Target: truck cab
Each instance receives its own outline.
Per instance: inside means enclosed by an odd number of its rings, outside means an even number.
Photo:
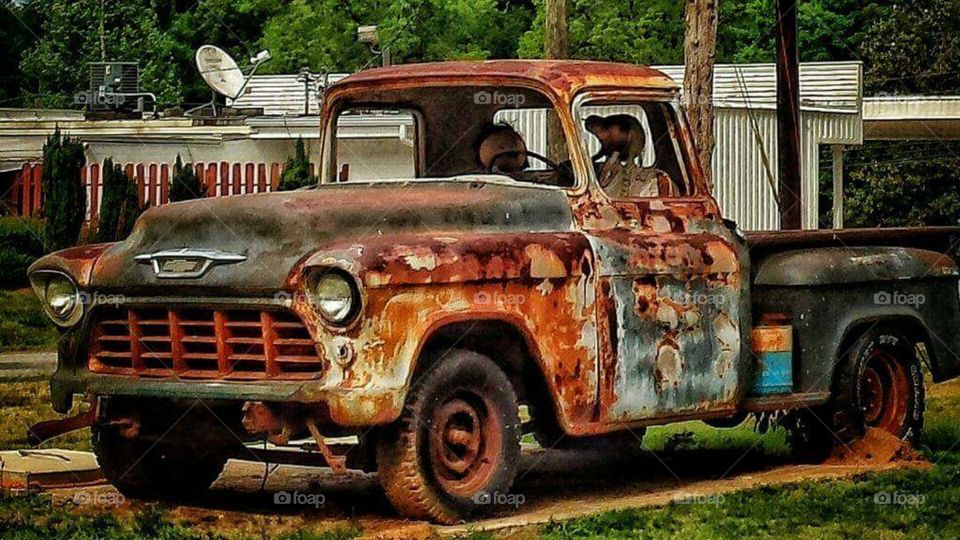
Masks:
[[[94,445],[108,479],[128,494],[144,496],[211,484],[229,456],[377,470],[389,499],[403,515],[449,524],[490,509],[483,497],[508,493],[516,474],[523,432],[532,431],[545,448],[639,443],[647,426],[697,419],[725,425],[752,413],[781,412],[799,447],[819,451],[876,427],[915,442],[922,425],[923,389],[920,361],[927,358],[936,381],[958,374],[958,271],[950,248],[955,229],[889,231],[879,238],[863,232],[746,236],[723,217],[707,183],[672,80],[648,67],[596,62],[554,61],[491,61],[409,65],[361,71],[329,87],[323,101],[319,184],[308,189],[165,205],[145,212],[125,242],[83,247],[48,255],[31,268],[31,281],[62,333],[59,368],[52,381],[54,408],[65,413],[78,393],[93,402]],[[350,126],[378,116],[401,118],[407,149],[389,175],[369,171],[348,144]],[[883,292],[923,296],[925,302],[877,304]],[[358,442],[347,450],[325,441],[344,434]],[[280,450],[258,451],[248,443],[267,439]]]

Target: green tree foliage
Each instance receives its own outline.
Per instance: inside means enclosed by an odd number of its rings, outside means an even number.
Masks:
[[[849,153],[846,162],[847,170],[845,224],[849,227],[863,227],[907,225],[956,225],[960,219],[960,177],[956,174],[960,164],[960,143],[934,140],[913,142],[869,142]],[[909,0],[893,5],[865,28],[860,50],[865,69],[866,94],[917,94],[950,95],[960,93],[960,35],[955,31],[960,24],[960,0]]]
[[[206,196],[206,188],[199,177],[197,176],[193,167],[183,165],[180,155],[178,153],[174,167],[173,175],[171,182],[169,197],[170,202],[175,202],[191,200]]]
[[[281,180],[279,188],[280,191],[289,191],[316,184],[318,180],[312,173],[312,169],[311,164],[306,153],[305,146],[302,138],[298,138],[295,149],[295,155],[286,162],[281,176]]]
[[[126,239],[142,209],[136,182],[125,174],[119,165],[115,165],[109,157],[103,163],[103,193],[97,233],[97,241],[102,242],[111,242]]]
[[[26,270],[35,260],[44,254],[43,237],[43,224],[38,220],[15,217],[1,217],[0,222],[0,289],[16,289],[28,285]]]
[[[571,0],[568,8],[570,53],[575,58],[654,64],[683,62],[684,23],[683,18],[684,2],[671,0]],[[543,0],[535,0],[537,14],[531,29],[520,39],[520,57],[537,58],[543,55],[545,13]]]
[[[140,65],[141,87],[157,94],[160,102],[175,103],[181,97],[180,79],[170,67],[174,60],[172,38],[159,27],[153,0],[107,0],[99,1],[51,0],[33,0],[31,8],[43,13],[42,32],[35,45],[25,53],[21,66],[25,79],[24,87],[34,94],[43,106],[63,107],[72,104],[74,94],[89,87],[88,62],[101,60],[101,14],[104,30],[102,34],[106,60],[138,61]]]
[[[798,3],[799,35],[799,48],[802,61],[835,61],[860,59],[861,45],[866,36],[865,30],[869,24],[885,16],[894,2],[890,0],[875,2],[859,0],[805,0]],[[775,58],[775,41],[774,0],[725,0],[720,3],[720,15],[718,45],[718,58],[723,62],[747,63],[754,62],[773,62]]]
[[[31,105],[22,94],[22,75],[16,67],[20,62],[24,51],[32,46],[40,30],[36,22],[38,15],[33,8],[33,3],[22,4],[15,2],[5,2],[0,11],[0,56],[7,66],[14,66],[13,70],[5,67],[0,73],[0,107],[6,107],[27,106]]]
[[[294,0],[286,5],[282,11],[267,21],[263,29],[262,47],[270,50],[275,58],[264,69],[277,72],[294,72],[305,65],[315,71],[350,71],[377,64],[367,45],[357,42],[356,30],[359,25],[375,24],[379,27],[381,44],[390,46],[393,60],[398,63],[464,59],[508,58],[516,56],[519,37],[528,27],[533,15],[530,3],[516,0],[371,0],[347,3],[334,0]]]
[[[570,0],[570,50],[573,57],[651,64],[678,64],[683,62],[684,2],[669,0]],[[893,2],[867,2],[851,0],[805,0],[799,3],[800,49],[803,61],[848,60],[857,59],[866,24],[883,15]],[[724,0],[719,4],[718,59],[722,62],[773,62],[775,51],[774,0]],[[531,28],[520,40],[520,56],[535,58],[543,55],[544,0],[536,0],[536,17]]]
[[[937,142],[907,143],[899,142],[875,143],[853,152],[848,159],[845,210],[845,227],[876,227],[938,225],[960,225],[960,177],[954,172],[960,169],[960,144]]]
[[[877,20],[868,30],[863,46],[863,58],[865,62],[865,83],[869,92],[900,93],[943,95],[960,93],[960,34],[957,30],[960,26],[960,0],[906,0],[895,5],[890,11],[888,16]]]
[[[58,128],[47,140],[43,148],[43,156],[42,185],[44,196],[43,212],[46,220],[45,249],[49,252],[73,246],[77,243],[86,214],[86,190],[81,179],[81,171],[85,161],[83,146],[78,140],[61,136]]]
[[[235,56],[242,65],[247,57],[254,54],[266,20],[280,12],[284,2],[280,0],[104,0],[102,4],[97,0],[31,0],[22,10],[29,10],[30,17],[20,17],[25,21],[40,20],[30,37],[39,36],[19,49],[27,51],[20,65],[24,89],[44,106],[65,106],[71,104],[73,94],[88,87],[87,61],[101,61],[100,18],[103,13],[104,45],[107,60],[140,62],[141,89],[155,93],[162,105],[177,105],[183,101],[199,102],[208,98],[211,92],[196,71],[195,50],[205,43],[215,43]],[[14,40],[0,33],[0,48]],[[4,57],[18,59],[18,55],[10,54]],[[4,25],[4,19],[0,18],[0,28]]]

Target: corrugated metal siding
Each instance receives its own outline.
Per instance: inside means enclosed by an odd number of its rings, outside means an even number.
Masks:
[[[304,83],[297,81],[296,74],[284,75],[259,75],[252,77],[246,87],[242,96],[235,100],[228,100],[229,105],[239,108],[262,108],[265,115],[299,115],[304,113]],[[315,115],[319,109],[318,96],[315,89],[310,91],[310,112]],[[329,74],[329,84],[334,83],[345,77],[347,74]]]
[[[494,121],[507,123],[513,127],[523,138],[529,150],[544,156],[547,151],[547,140],[546,109],[520,109],[518,110],[501,110],[495,116]]]
[[[763,161],[763,149],[768,156],[775,186],[777,174],[776,122],[775,115],[769,111],[754,111],[762,143],[758,142],[751,121],[749,112],[744,109],[724,109],[718,111],[715,121],[715,129],[717,144],[713,157],[714,193],[725,217],[736,221],[743,230],[773,230],[779,228],[779,216],[768,173]]]
[[[800,85],[801,103],[804,108],[856,113],[860,111],[862,98],[862,64],[858,62],[831,62],[827,63],[803,63],[800,67]],[[774,64],[748,64],[738,65],[720,64],[715,69],[714,98],[715,106],[741,108],[749,104],[754,108],[776,109],[776,69]],[[658,66],[656,67],[681,84],[684,77],[684,66]]]
[[[856,113],[860,111],[862,98],[862,64],[858,62],[825,62],[821,63],[803,63],[800,67],[801,100],[804,107],[842,112]],[[776,109],[776,73],[774,64],[718,64],[715,70],[715,104],[719,107],[745,107],[748,101],[752,107]],[[260,75],[252,77],[243,96],[232,102],[235,107],[263,108],[267,115],[302,114],[304,97],[303,84],[297,81],[295,74],[280,75]],[[682,84],[684,74],[684,66],[655,66]],[[316,92],[311,92],[310,111],[317,111]],[[329,74],[329,80],[331,84],[344,78],[347,74]],[[742,91],[745,83],[747,91]]]

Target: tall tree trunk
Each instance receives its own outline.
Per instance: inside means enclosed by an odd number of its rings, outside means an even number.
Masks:
[[[568,37],[567,0],[546,0],[545,6],[546,14],[544,53],[545,59],[568,59]],[[569,153],[560,121],[557,114],[547,114],[547,157],[555,161],[563,161],[569,159]]]
[[[546,11],[545,32],[545,58],[550,59],[564,59],[568,58],[568,34],[567,11],[567,0],[546,0],[545,7]]]
[[[713,186],[712,169],[712,157],[715,145],[713,97],[714,71],[716,56],[717,26],[717,7],[720,0],[686,0],[685,15],[685,61],[684,96],[689,122],[699,149],[700,159],[710,185]]]

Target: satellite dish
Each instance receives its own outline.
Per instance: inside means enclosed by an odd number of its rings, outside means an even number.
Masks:
[[[198,69],[203,79],[214,91],[231,99],[239,98],[247,83],[247,78],[241,70],[236,62],[228,53],[213,45],[203,45],[196,51],[196,61]]]

